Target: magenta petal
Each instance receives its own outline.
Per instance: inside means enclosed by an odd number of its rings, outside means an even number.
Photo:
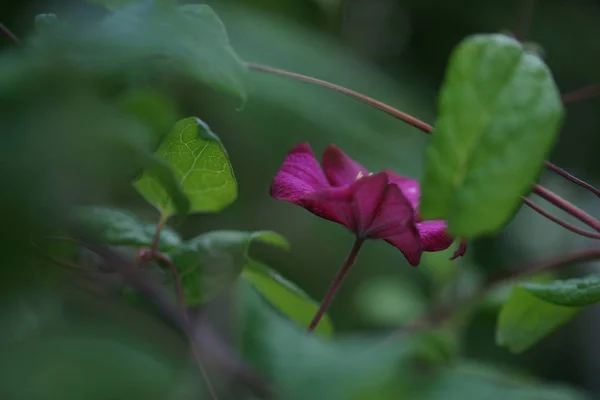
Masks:
[[[467,247],[467,241],[464,239],[463,238],[460,242],[459,246],[455,252],[453,254],[450,259],[451,260],[453,260],[459,257],[461,257],[466,253]]]
[[[331,144],[324,151],[322,159],[322,164],[324,172],[329,182],[333,186],[342,186],[351,184],[361,175],[368,176],[368,170],[352,159],[336,146]]]
[[[309,211],[323,218],[337,222],[341,222],[335,216],[335,210],[314,206],[304,201],[304,197],[319,191],[330,187],[328,182],[320,166],[317,161],[311,148],[307,143],[301,143],[290,150],[283,163],[280,169],[273,180],[270,189],[270,193],[273,198],[280,200],[288,201],[301,206],[305,208]]]
[[[417,224],[423,246],[423,250],[430,252],[446,250],[454,242],[454,238],[449,235],[447,231],[447,225],[445,221],[441,220],[431,220],[418,223]]]
[[[387,174],[390,181],[398,186],[404,195],[410,202],[415,212],[418,213],[418,211],[421,193],[420,190],[420,184],[417,180],[409,178],[399,175],[392,171],[386,169],[385,173]],[[417,215],[417,219],[419,218]]]
[[[326,189],[316,192],[304,198],[305,202],[313,207],[324,208],[334,211],[336,220],[344,225],[358,236],[363,237],[367,236],[371,225],[380,211],[384,194],[388,186],[387,176],[382,173],[374,175],[366,176],[354,181],[351,185]]]

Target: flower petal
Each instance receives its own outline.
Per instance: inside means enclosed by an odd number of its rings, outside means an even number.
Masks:
[[[361,174],[365,176],[369,174],[368,170],[345,154],[342,150],[331,143],[324,151],[322,159],[322,166],[329,183],[333,186],[342,186],[352,184]]]
[[[443,220],[431,220],[429,221],[419,222],[417,225],[423,246],[423,250],[430,252],[446,250],[454,242],[454,238],[449,235],[447,231],[447,223]]]
[[[312,207],[323,208],[330,210],[334,213],[334,219],[346,226],[346,227],[360,237],[367,237],[370,227],[380,211],[382,201],[388,185],[388,180],[386,174],[381,173],[374,175],[366,176],[354,181],[351,185],[320,190],[303,198],[304,202]]]
[[[394,172],[390,170],[383,171],[388,175],[389,181],[397,185],[400,189],[404,195],[409,201],[413,208],[415,213],[417,213],[417,220],[420,220],[420,216],[418,215],[418,211],[421,193],[420,190],[420,184],[418,180],[413,179],[399,175]]]
[[[290,150],[285,159],[280,169],[274,178],[270,188],[270,195],[275,199],[292,202],[305,208],[309,211],[323,218],[337,222],[341,222],[335,215],[335,210],[319,207],[303,201],[305,197],[318,191],[331,187],[330,186],[320,166],[317,161],[311,148],[307,143],[301,143]]]

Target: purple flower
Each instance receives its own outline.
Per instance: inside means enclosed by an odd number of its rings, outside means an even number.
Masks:
[[[325,149],[322,159],[322,167],[318,163],[310,146],[306,143],[301,143],[293,148],[286,157],[271,186],[270,195],[276,199],[292,202],[325,219],[344,225],[360,239],[383,239],[400,250],[412,266],[418,265],[423,251],[439,251],[447,249],[455,240],[447,233],[446,221],[441,220],[423,221],[419,215],[420,186],[418,181],[398,175],[388,170],[373,174],[348,156],[335,145],[330,145]],[[464,254],[467,245],[461,241],[461,246],[453,256],[453,259]]]

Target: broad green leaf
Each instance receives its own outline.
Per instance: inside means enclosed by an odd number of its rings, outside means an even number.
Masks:
[[[547,283],[525,283],[521,285],[527,291],[542,300],[558,305],[565,306],[578,307],[585,306],[600,302],[600,275],[591,275],[586,277],[563,280],[557,280]]]
[[[464,361],[449,368],[442,368],[430,379],[419,382],[415,391],[405,398],[417,400],[461,400],[468,398],[468,394],[476,394],[476,399],[495,400],[585,400],[586,396],[581,392],[563,385],[551,385],[540,383],[511,374],[491,366]]]
[[[231,48],[225,27],[214,11],[208,5],[190,5],[176,6],[175,1],[140,1],[120,8],[106,18],[102,24],[99,37],[101,41],[116,46],[115,51],[120,51],[112,57],[138,58],[158,61],[157,57],[166,58],[170,61],[169,65],[191,78],[245,99],[246,93],[243,80],[247,71],[241,60]]]
[[[270,268],[254,260],[249,260],[242,272],[242,277],[253,285],[274,307],[304,328],[308,327],[320,305],[312,299],[303,291],[297,286],[274,271]],[[329,336],[333,333],[333,327],[328,315],[325,315],[317,327],[315,331],[324,335]]]
[[[147,247],[151,246],[155,232],[155,225],[141,222],[133,213],[111,208],[99,207],[81,207],[76,209],[73,216],[75,220],[89,231],[100,242],[112,245],[121,246],[126,246]],[[158,246],[159,250],[163,251],[167,251],[181,245],[181,240],[177,233],[172,230],[168,227],[164,227],[160,234]]]
[[[536,297],[521,287],[515,287],[510,297],[499,314],[496,332],[496,343],[506,347],[513,353],[520,353],[527,349],[565,323],[578,313],[579,308],[554,305]]]
[[[384,345],[380,343],[381,337],[333,339],[308,333],[282,316],[246,281],[240,280],[237,287],[237,304],[240,316],[237,331],[239,336],[240,352],[276,389],[277,398],[289,400],[311,400],[315,399],[342,400],[353,399],[357,391],[374,390],[395,378],[394,372],[408,372],[407,366],[411,342],[407,339]]]
[[[178,270],[182,284],[186,303],[190,306],[196,306],[212,298],[223,290],[231,286],[239,277],[248,260],[248,250],[251,243],[255,241],[262,242],[282,248],[288,248],[287,240],[275,233],[268,231],[247,232],[237,231],[212,231],[198,236],[186,242],[168,254]]]
[[[518,41],[499,34],[480,34],[465,39],[455,50],[451,58],[440,94],[439,113],[427,152],[420,209],[425,219],[447,219],[450,233],[469,238],[501,229],[515,213],[520,203],[520,197],[529,191],[554,143],[563,115],[560,95],[548,68],[538,56],[524,51]]]
[[[160,145],[156,154],[166,162],[172,169],[178,182],[190,203],[189,212],[214,212],[219,211],[233,202],[237,196],[237,183],[226,151],[218,138],[205,123],[194,117],[179,120]],[[176,211],[171,197],[164,187],[153,177],[146,173],[139,179],[134,184],[138,191],[151,203],[165,215],[173,215]]]

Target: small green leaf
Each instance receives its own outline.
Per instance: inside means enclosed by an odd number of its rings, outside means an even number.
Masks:
[[[421,215],[427,219],[447,219],[450,232],[457,236],[469,238],[501,229],[517,211],[521,196],[529,191],[554,143],[563,115],[563,110],[559,92],[547,67],[539,57],[524,51],[519,42],[502,34],[470,36],[459,45],[452,55],[440,95],[438,119],[426,155],[426,163],[422,188]]]
[[[536,297],[521,287],[515,287],[510,297],[502,309],[499,315],[496,332],[496,343],[506,347],[513,353],[520,353],[527,349],[565,323],[578,313],[579,308],[559,306],[544,301]]]
[[[194,117],[179,120],[162,142],[156,154],[170,165],[178,182],[190,202],[189,212],[214,212],[219,211],[233,202],[237,196],[237,185],[227,153],[219,139],[204,122]],[[171,215],[176,211],[171,197],[160,183],[148,174],[145,174],[133,184],[145,198],[164,214]]]
[[[97,240],[106,244],[118,246],[126,246],[147,247],[151,246],[155,232],[155,225],[142,222],[132,213],[116,209],[101,207],[80,207],[75,210],[73,217],[76,221],[89,230],[90,234],[94,235]],[[158,246],[159,250],[163,251],[167,251],[181,245],[181,240],[177,233],[168,227],[164,227],[160,235]]]
[[[250,244],[254,241],[258,241],[284,248],[288,247],[287,241],[276,233],[268,231],[247,232],[237,231],[213,231],[198,236],[186,242],[168,254],[178,269],[183,288],[186,302],[189,306],[196,306],[212,298],[223,290],[231,286],[239,277],[248,260],[248,251]]]
[[[600,275],[590,275],[590,276],[565,280],[557,280],[547,283],[527,283],[520,285],[530,293],[542,300],[558,305],[565,306],[578,307],[585,306],[600,302]]]
[[[297,286],[274,271],[270,268],[254,260],[249,260],[242,273],[242,278],[250,282],[274,307],[304,328],[308,327],[314,316],[318,310],[319,305]],[[315,331],[327,336],[333,335],[333,327],[328,315],[325,315],[317,327]]]

